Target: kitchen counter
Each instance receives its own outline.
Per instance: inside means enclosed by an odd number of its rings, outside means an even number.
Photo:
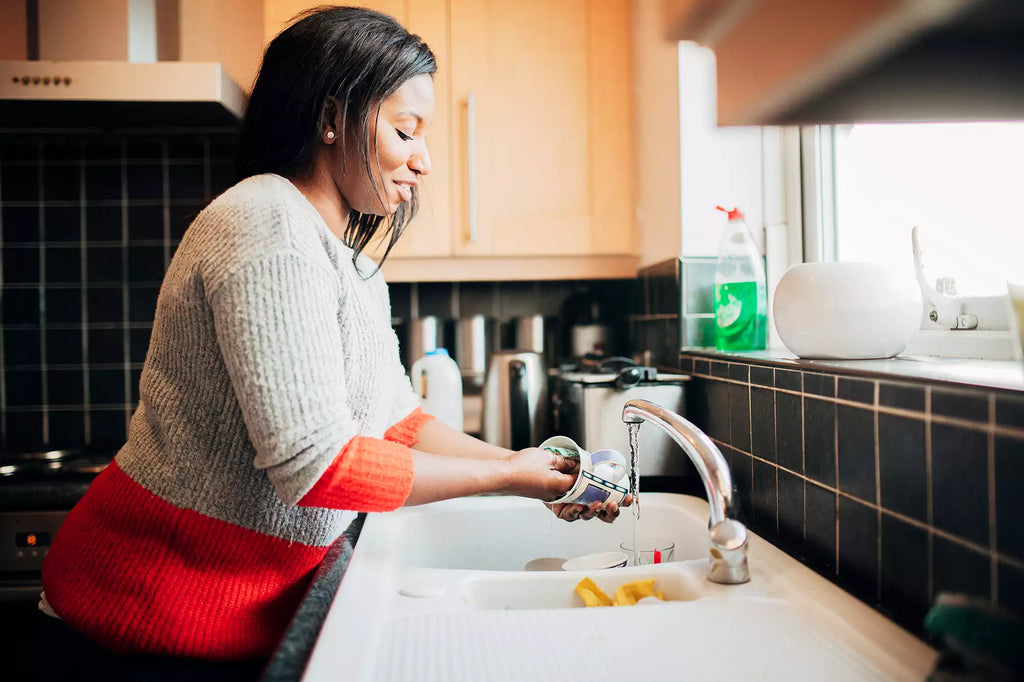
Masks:
[[[331,547],[318,568],[303,600],[277,649],[264,672],[263,682],[289,682],[301,679],[325,618],[348,566],[354,548],[366,518],[366,514],[360,514]]]

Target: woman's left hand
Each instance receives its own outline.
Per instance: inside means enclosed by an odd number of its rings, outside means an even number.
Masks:
[[[558,518],[570,522],[580,519],[589,520],[596,517],[607,523],[611,523],[619,516],[620,506],[613,502],[605,503],[595,502],[589,505],[570,503],[549,504],[547,505]],[[632,495],[627,495],[621,506],[629,506],[633,503]]]

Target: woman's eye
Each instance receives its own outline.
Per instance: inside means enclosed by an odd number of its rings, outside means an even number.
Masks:
[[[397,133],[400,138],[405,141],[410,141],[414,138],[412,136],[408,135],[400,130],[396,130]]]

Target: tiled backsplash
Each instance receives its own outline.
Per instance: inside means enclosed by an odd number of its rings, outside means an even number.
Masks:
[[[126,423],[137,399],[138,380],[148,344],[158,289],[168,263],[187,225],[204,205],[231,182],[235,137],[231,132],[139,134],[114,135],[65,132],[34,135],[0,134],[0,242],[2,249],[0,428],[4,454],[44,448],[119,447],[125,437]]]
[[[731,466],[742,520],[762,536],[914,632],[922,632],[922,619],[936,594],[942,591],[963,592],[1024,612],[1024,396],[1018,392],[978,389],[937,382],[908,383],[880,378],[867,378],[684,355],[681,369],[694,375],[688,399],[688,416],[716,441]]]
[[[647,357],[650,364],[667,366],[675,362],[680,347],[714,345],[714,322],[713,301],[716,258],[685,257],[671,259],[643,269],[639,276],[644,292],[644,301],[633,309],[628,319],[632,354],[640,358]]]

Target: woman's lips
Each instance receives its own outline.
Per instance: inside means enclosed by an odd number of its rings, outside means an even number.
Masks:
[[[395,182],[395,184],[398,189],[399,194],[401,198],[402,202],[407,202],[411,200],[412,196],[412,189],[409,185],[401,183]]]

